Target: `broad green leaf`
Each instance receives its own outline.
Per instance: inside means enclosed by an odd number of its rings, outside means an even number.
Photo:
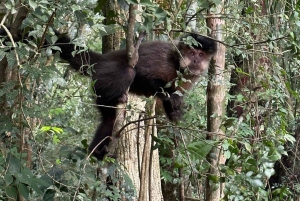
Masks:
[[[32,0],[29,0],[29,5],[34,11],[36,9],[37,5],[37,3]]]
[[[11,198],[15,198],[16,200],[17,196],[18,193],[17,190],[14,186],[8,186],[10,187],[6,187],[5,189],[7,196],[9,196]]]
[[[254,179],[253,181],[252,179],[252,184],[256,187],[258,187],[263,188],[264,186],[263,182],[259,179]]]
[[[149,0],[140,0],[140,4],[144,6],[153,6],[154,5],[153,2],[152,2]]]
[[[20,160],[18,160],[15,156],[11,155],[7,158],[11,159],[9,161],[9,167],[8,172],[12,175],[18,174],[20,171],[21,167]]]
[[[158,19],[162,19],[166,17],[167,15],[166,11],[159,7],[158,6],[154,14]]]
[[[220,178],[221,177],[216,176],[218,175],[213,175],[209,174],[208,176],[207,174],[208,179],[214,183],[218,183]]]
[[[29,200],[29,190],[27,186],[22,183],[21,182],[18,186],[18,190],[21,195],[26,199],[24,200]]]
[[[201,160],[205,158],[206,156],[210,151],[213,147],[216,142],[209,140],[202,140],[204,141],[199,141],[190,143],[187,147],[187,148],[190,153],[194,155],[194,157],[201,159]]]
[[[4,177],[5,182],[6,186],[8,186],[12,183],[14,179],[12,175],[8,174],[7,173]]]

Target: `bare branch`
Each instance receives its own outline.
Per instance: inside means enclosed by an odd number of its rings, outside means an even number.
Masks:
[[[135,23],[136,15],[135,11],[137,10],[138,6],[137,4],[130,4],[129,11],[129,15],[127,31],[126,47],[128,60],[128,64],[133,67],[134,67],[137,61],[135,63],[136,57],[136,53],[134,45],[134,27]]]

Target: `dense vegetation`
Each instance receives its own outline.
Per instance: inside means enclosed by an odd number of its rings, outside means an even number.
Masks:
[[[167,196],[164,200],[180,200],[179,185],[184,184],[186,197],[203,198],[205,191],[203,187],[206,178],[217,187],[224,184],[224,200],[298,200],[300,195],[299,142],[300,138],[299,115],[299,52],[300,2],[295,0],[278,0],[274,1],[262,0],[242,1],[225,1],[219,17],[225,21],[224,38],[222,42],[226,47],[226,95],[226,114],[223,118],[222,129],[225,133],[219,141],[207,140],[206,90],[208,77],[203,77],[186,98],[186,111],[183,120],[176,125],[170,123],[160,116],[158,123],[158,135],[154,149],[159,149],[162,183],[162,190]],[[111,11],[104,16],[103,9],[108,1],[81,0],[48,1],[42,0],[9,1],[0,3],[0,29],[10,28],[8,37],[0,37],[0,192],[0,200],[94,200],[109,196],[113,201],[122,198],[132,200],[136,192],[132,182],[118,163],[111,159],[99,163],[93,158],[87,158],[87,146],[94,133],[99,116],[94,107],[92,88],[93,82],[88,79],[70,71],[65,63],[58,59],[59,52],[51,56],[56,47],[51,45],[58,39],[52,30],[57,29],[68,32],[76,45],[87,47],[100,52],[103,36],[126,30],[128,3],[135,3],[134,0],[118,1],[119,13]],[[150,39],[166,40],[178,37],[180,31],[186,29],[187,9],[192,1],[150,1],[144,0],[140,2],[142,9],[139,13],[142,19],[135,24],[136,31],[146,30]],[[207,1],[199,0],[196,10],[197,31],[206,34],[208,30],[206,24],[207,10],[213,10],[224,1],[217,0]],[[205,159],[213,147],[222,148],[226,163],[214,167],[221,170],[221,175],[208,175],[207,171],[210,165]],[[107,171],[111,183],[121,182],[107,189],[106,179],[98,178],[100,169],[106,162],[110,162]],[[30,37],[19,36],[20,30]],[[112,19],[112,15],[115,19],[104,23],[104,19]],[[132,107],[128,107],[133,112],[140,112]],[[45,40],[49,44],[48,48],[43,46]],[[121,46],[126,42],[123,36]]]

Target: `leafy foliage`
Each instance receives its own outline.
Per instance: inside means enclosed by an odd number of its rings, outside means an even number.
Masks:
[[[298,161],[299,121],[299,13],[300,3],[295,1],[252,1],[231,1],[226,4],[221,15],[226,21],[225,37],[227,74],[231,76],[231,80],[225,83],[228,87],[227,98],[227,116],[223,117],[223,130],[225,135],[222,141],[207,141],[205,135],[218,133],[206,133],[206,77],[200,80],[197,87],[186,96],[186,111],[184,120],[177,125],[162,121],[155,147],[159,148],[162,180],[168,185],[174,185],[177,193],[179,184],[184,183],[189,196],[201,198],[205,192],[199,190],[207,177],[215,187],[225,182],[224,200],[293,200],[300,194],[297,163],[291,165],[282,160],[284,172],[278,169],[278,161],[282,158],[289,158]],[[21,2],[29,9],[19,28],[31,38],[21,37],[15,44],[8,37],[0,37],[0,183],[0,200],[15,199],[22,197],[26,200],[90,200],[110,198],[116,200],[126,197],[130,201],[136,194],[132,182],[114,161],[107,159],[111,165],[106,167],[105,163],[96,162],[94,158],[87,158],[87,143],[94,132],[98,116],[93,107],[91,88],[94,83],[77,75],[70,73],[65,64],[48,57],[59,49],[51,45],[58,39],[53,33],[54,27],[64,31],[69,30],[75,44],[100,51],[100,37],[126,28],[126,15],[122,13],[107,13],[117,19],[104,25],[101,10],[107,1],[96,1],[68,0],[56,2],[41,0],[28,0]],[[175,1],[171,5],[167,0],[156,3],[146,0],[141,0],[142,9],[141,14],[142,20],[136,23],[136,30],[146,29],[150,38],[169,39],[170,30],[175,38],[179,30],[188,28],[186,20],[189,1]],[[222,149],[227,163],[218,165],[222,175],[206,175],[207,171],[211,166],[206,157],[213,149]],[[205,9],[213,9],[222,1],[205,1],[199,0],[197,14],[197,31],[206,33],[205,18]],[[21,11],[14,0],[5,2],[5,12],[2,16],[7,26],[12,26],[16,15]],[[110,176],[109,186],[99,173],[100,169],[107,171],[103,175]],[[134,1],[119,1],[119,5],[126,9],[127,3],[138,3]],[[42,47],[43,39],[47,41],[48,47]],[[176,87],[182,80],[176,80]],[[58,57],[59,51],[54,57]]]

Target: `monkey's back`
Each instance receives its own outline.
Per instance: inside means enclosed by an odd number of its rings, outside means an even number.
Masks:
[[[153,95],[162,88],[170,81],[174,79],[177,76],[176,71],[179,67],[178,57],[179,57],[172,44],[168,42],[158,41],[151,42],[142,43],[139,48],[139,57],[138,62],[134,68],[130,67],[128,64],[127,53],[125,49],[110,52],[102,55],[92,56],[91,58],[96,60],[90,63],[95,63],[94,67],[93,80],[96,80],[95,87],[99,89],[105,88],[105,93],[109,93],[104,85],[108,86],[110,85],[115,89],[117,85],[123,91],[122,87],[126,84],[131,84],[130,88],[130,92],[139,95],[149,96]]]
[[[180,68],[176,57],[179,56],[175,50],[172,44],[168,42],[158,41],[154,41],[152,42],[147,42],[140,45],[139,52],[139,59],[137,65],[135,66],[136,74],[135,78],[131,86],[130,91],[139,95],[143,95],[148,96],[154,95],[157,91],[161,91],[161,90],[168,82],[172,80],[177,76],[176,70]]]

